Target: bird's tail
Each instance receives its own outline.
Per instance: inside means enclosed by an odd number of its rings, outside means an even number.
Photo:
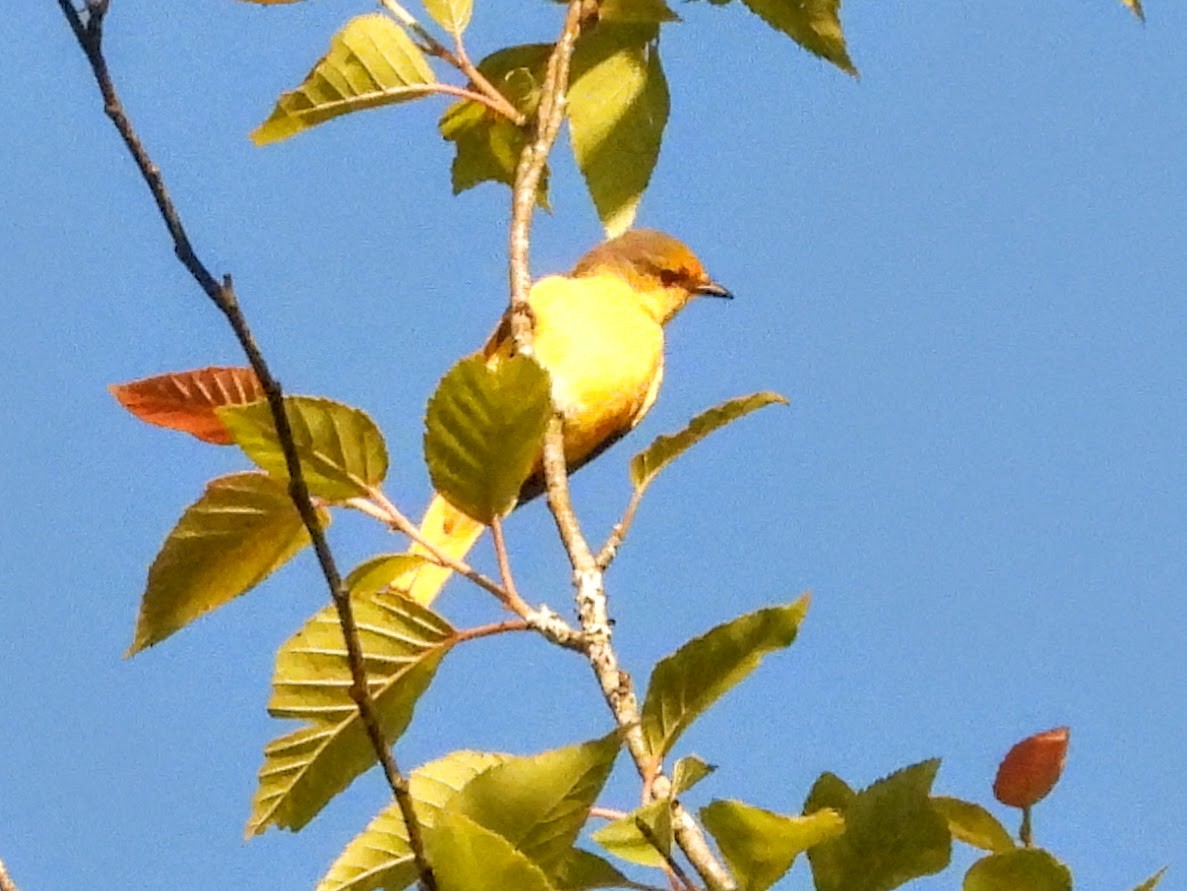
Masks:
[[[434,495],[421,521],[420,534],[448,557],[460,560],[465,556],[486,528],[451,505],[441,495]],[[437,565],[425,564],[413,572],[406,586],[400,585],[412,599],[423,605],[430,605],[452,574],[450,569]],[[409,553],[428,556],[430,552],[422,545],[414,542]]]

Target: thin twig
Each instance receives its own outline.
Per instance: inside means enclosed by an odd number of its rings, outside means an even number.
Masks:
[[[302,471],[298,452],[284,405],[283,390],[269,368],[241,310],[229,274],[218,281],[196,254],[158,167],[152,161],[124,109],[113,82],[102,47],[103,24],[110,0],[90,0],[85,22],[70,0],[57,1],[88,61],[104,101],[104,110],[117,130],[148,187],[172,239],[177,257],[227,320],[267,396],[289,475],[289,494],[309,534],[342,628],[351,676],[350,693],[408,829],[409,840],[422,886],[428,891],[436,890],[436,882],[425,854],[423,841],[406,778],[400,773],[393,754],[384,739],[370,694],[353,610],[313,504]]]
[[[18,886],[9,874],[2,860],[0,860],[0,891],[19,891]]]
[[[510,561],[503,532],[502,520],[498,517],[494,517],[491,522],[490,527],[497,560],[503,585],[507,598],[504,605],[522,617],[526,617],[532,613],[532,609],[520,596],[514,582],[510,566]]]
[[[662,845],[652,829],[642,818],[636,817],[634,821],[635,827],[652,848],[663,858],[670,875],[674,877],[686,891],[697,891],[696,886],[692,883],[687,874],[676,860],[672,857],[671,852]]]
[[[454,640],[459,643],[464,641],[478,639],[504,633],[533,630],[531,625],[527,621],[519,619],[473,627],[457,632]]]
[[[628,815],[626,811],[594,805],[589,810],[589,817],[603,819],[613,821],[625,818]]]
[[[642,498],[643,490],[635,489],[620,521],[612,528],[611,532],[596,559],[597,566],[604,571],[608,569],[625,540],[633,522]]]

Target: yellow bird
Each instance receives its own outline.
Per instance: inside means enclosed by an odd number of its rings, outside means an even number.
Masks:
[[[664,325],[697,295],[731,298],[730,292],[708,276],[698,258],[679,240],[655,230],[641,229],[628,232],[587,252],[569,274],[545,277],[533,284],[528,298],[534,317],[534,357],[551,375],[553,405],[563,415],[565,451],[570,473],[593,459],[635,427],[653,406],[664,374]],[[421,535],[450,557],[461,560],[485,528],[435,495],[420,524]],[[422,604],[430,604],[448,579],[451,570],[427,564],[416,571],[407,588],[409,595]],[[510,355],[513,346],[506,316],[481,352],[492,363]],[[521,491],[520,503],[540,495],[544,486],[540,461]],[[415,544],[410,552],[426,556],[426,549]]]

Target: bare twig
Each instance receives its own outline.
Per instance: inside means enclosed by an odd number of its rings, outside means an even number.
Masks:
[[[635,488],[621,519],[613,528],[605,543],[597,556],[596,562],[599,568],[604,571],[608,569],[625,540],[633,522],[642,498],[643,490]]]
[[[19,891],[18,886],[9,874],[2,860],[0,860],[0,891]]]
[[[510,566],[510,561],[503,532],[502,522],[500,518],[496,517],[491,522],[490,527],[500,573],[507,599],[505,603],[510,609],[522,617],[528,616],[532,611],[531,607],[520,597],[514,582]]]
[[[306,527],[336,610],[344,637],[352,682],[349,691],[408,829],[409,840],[422,886],[428,891],[436,891],[435,879],[425,854],[423,841],[406,778],[401,774],[383,735],[368,687],[361,646],[350,600],[319,522],[303,473],[292,430],[285,410],[282,386],[273,376],[238,304],[230,274],[218,281],[195,252],[158,167],[152,161],[124,109],[109,71],[102,45],[104,19],[111,0],[88,0],[85,19],[69,0],[57,1],[89,63],[104,102],[104,109],[129,151],[153,198],[172,239],[177,257],[227,320],[267,396],[289,475],[289,494]]]
[[[533,630],[529,623],[521,619],[517,619],[474,627],[457,632],[455,639],[458,643],[509,632]]]

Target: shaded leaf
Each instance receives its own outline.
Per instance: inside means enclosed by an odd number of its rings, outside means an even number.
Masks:
[[[1072,876],[1068,868],[1046,851],[1034,847],[990,855],[974,863],[965,876],[962,886],[963,891],[1054,891],[1072,891]]]
[[[930,791],[939,764],[938,760],[931,760],[901,770],[855,794],[846,795],[849,788],[835,778],[818,782],[809,798],[814,813],[821,806],[831,806],[840,812],[845,822],[845,831],[839,837],[813,847],[808,852],[817,891],[888,891],[918,877],[937,873],[946,867],[951,857],[951,836],[945,818],[932,803]]]
[[[519,159],[528,137],[527,130],[479,103],[464,99],[450,106],[439,121],[439,129],[443,138],[456,144],[456,153],[452,166],[452,191],[457,194],[485,181],[494,181],[513,186]],[[552,48],[551,44],[529,44],[503,48],[478,63],[478,70],[528,119],[532,119],[536,111],[547,62]],[[547,209],[547,167],[536,198],[539,204]]]
[[[425,7],[429,14],[441,27],[452,35],[457,36],[463,33],[470,21],[472,13],[472,0],[424,0]]]
[[[657,800],[634,810],[624,817],[610,822],[592,833],[591,839],[619,858],[645,866],[662,867],[666,865],[665,853],[670,853],[672,842],[671,808],[669,800]],[[661,850],[639,830],[639,822],[645,824]]]
[[[761,392],[730,399],[695,416],[684,429],[674,434],[659,436],[643,451],[634,456],[630,463],[630,473],[633,486],[638,490],[646,489],[663,469],[691,447],[717,430],[758,409],[771,404],[787,404],[787,400],[778,394],[771,392]]]
[[[656,26],[603,24],[581,36],[574,53],[572,82],[568,95],[569,126],[575,156],[608,237],[614,237],[628,229],[634,220],[638,204],[655,168],[670,107],[668,86],[659,60]]]
[[[353,18],[332,38],[329,52],[313,68],[298,88],[281,96],[269,118],[250,135],[257,146],[279,141],[344,114],[420,98],[431,91],[427,86],[435,83],[435,77],[423,54],[404,30],[387,16],[376,13]]]
[[[510,757],[473,779],[448,804],[450,812],[464,815],[506,839],[546,871],[552,870],[566,858],[611,770],[621,744],[619,735],[614,733],[600,739],[531,756]]]
[[[1051,791],[1061,775],[1066,758],[1069,736],[1068,727],[1061,727],[1032,735],[1013,746],[1000,764],[993,786],[995,797],[1004,804],[1021,808],[1029,807],[1041,800]]]
[[[1154,891],[1163,876],[1167,872],[1167,867],[1164,867],[1138,886],[1132,891]]]
[[[285,486],[263,473],[243,472],[211,480],[202,497],[187,509],[166,540],[150,568],[133,641],[126,654],[131,655],[158,642],[198,618],[251,589],[310,542],[308,534]],[[323,527],[329,524],[329,514],[323,510],[317,512]]]
[[[189,433],[202,441],[222,445],[231,444],[233,440],[214,410],[220,406],[248,404],[265,398],[265,394],[251,368],[231,367],[208,367],[201,369],[166,374],[108,387],[110,391],[124,408],[141,420],[156,425]]]
[[[590,852],[574,847],[565,856],[549,873],[552,883],[558,891],[589,891],[589,889],[612,888],[647,889],[647,887],[631,881],[606,860]]]
[[[671,797],[678,797],[688,790],[717,769],[715,765],[711,765],[694,755],[681,757],[675,764],[672,773],[672,786]]]
[[[461,360],[443,377],[427,406],[424,441],[425,457],[434,487],[448,502],[477,521],[485,523],[512,510],[520,490],[540,456],[545,431],[552,412],[548,374],[530,357],[514,356],[490,366],[480,355]]]
[[[857,793],[839,777],[829,772],[824,772],[815,782],[804,805],[804,814],[810,814],[824,808],[832,808],[843,812],[845,808],[849,806],[856,797]]]
[[[805,595],[792,604],[758,610],[718,626],[705,634],[690,641],[658,663],[652,672],[641,714],[642,725],[649,751],[656,760],[661,759],[687,727],[722,695],[752,672],[767,653],[790,645],[807,610],[809,599]]]
[[[388,458],[383,437],[374,423],[363,411],[323,398],[289,396],[283,401],[310,494],[332,501],[342,501],[367,494],[368,488],[379,484],[386,477]],[[239,447],[259,466],[278,479],[288,480],[287,467],[268,404],[258,402],[250,405],[219,408],[218,414]]]
[[[435,825],[425,831],[425,841],[439,891],[556,891],[544,872],[504,837],[476,823],[462,814],[446,813],[440,815]]]
[[[316,891],[369,891],[380,888],[392,889],[405,887],[417,879],[417,870],[408,840],[408,832],[398,805],[394,802],[382,810],[360,834],[349,843],[317,886]],[[471,779],[504,759],[502,755],[470,751],[458,751],[418,768],[409,775],[409,790],[420,827],[432,826],[444,805]]]
[[[662,0],[602,0],[598,9],[599,21],[604,23],[627,24],[655,24],[680,21],[680,17]]]
[[[822,809],[806,816],[786,816],[737,801],[715,800],[699,811],[702,821],[717,843],[733,874],[739,879],[739,891],[766,891],[788,871],[799,854],[818,844],[838,836],[844,831],[845,822],[836,810]]]
[[[353,595],[368,595],[377,593],[386,589],[407,572],[413,571],[429,561],[425,556],[408,553],[390,553],[373,556],[358,565],[345,577],[344,586]]]
[[[992,814],[978,804],[948,797],[937,796],[933,798],[933,803],[937,809],[946,819],[953,837],[975,847],[994,853],[1006,852],[1015,849],[1015,844],[1010,834]]]
[[[856,75],[857,71],[848,53],[839,17],[840,0],[741,0],[745,5],[773,28],[789,36],[807,50],[831,62],[849,74]]]
[[[247,829],[248,835],[260,833],[270,825],[296,830],[304,826],[324,805],[375,762],[375,755],[348,690],[351,682],[344,641],[335,608],[328,607],[317,614],[279,650],[268,712],[274,717],[302,719],[308,726],[271,742],[265,749],[265,758]],[[453,628],[433,612],[403,597],[353,598],[355,616],[371,694],[384,738],[391,745],[410,723],[416,701],[430,683],[438,665],[455,640]]]

